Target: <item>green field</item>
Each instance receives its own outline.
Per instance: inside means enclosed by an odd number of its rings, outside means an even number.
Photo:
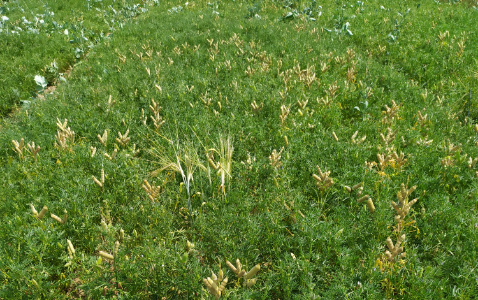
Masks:
[[[474,299],[478,291],[478,31],[478,3],[471,1],[269,1],[69,1],[9,1],[0,2],[0,279],[0,299],[246,299]]]

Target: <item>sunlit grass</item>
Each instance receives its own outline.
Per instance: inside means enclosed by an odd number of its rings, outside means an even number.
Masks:
[[[101,39],[72,71],[71,76],[43,101],[33,101],[2,122],[0,136],[0,258],[0,298],[95,298],[233,299],[288,299],[473,298],[477,291],[476,276],[478,140],[476,94],[476,19],[478,11],[460,3],[382,3],[378,1],[352,3],[300,1],[227,2],[147,3],[149,10],[130,17],[107,39]],[[107,5],[95,1],[100,13]]]

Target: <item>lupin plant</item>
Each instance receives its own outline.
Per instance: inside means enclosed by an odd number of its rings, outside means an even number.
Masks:
[[[123,147],[125,147],[128,143],[130,141],[130,137],[128,137],[129,132],[129,128],[125,133],[126,134],[121,134],[121,132],[118,132],[118,136],[120,137],[116,138],[117,143]]]
[[[41,213],[38,213],[34,206],[32,205],[34,204],[30,204],[31,209],[34,216],[35,217],[40,220],[42,219],[48,210],[47,206],[44,206],[40,212]]]
[[[107,130],[104,130],[104,131],[103,135],[99,135],[98,133],[97,137],[101,144],[106,147],[107,145],[108,134]]]
[[[396,243],[394,245],[390,237],[387,238],[386,243],[389,250],[385,250],[385,254],[388,260],[391,262],[397,257],[403,258],[406,256],[406,252],[403,252],[404,248],[400,247],[402,242],[406,239],[404,234],[398,238]]]
[[[66,209],[64,212],[64,216],[63,219],[62,219],[56,215],[52,213],[50,217],[61,224],[66,224],[68,217]]]
[[[316,167],[319,174],[319,175],[314,174],[312,175],[316,182],[317,187],[322,191],[324,191],[334,184],[334,182],[332,178],[330,177],[329,176],[331,172],[330,171],[322,172],[319,166],[317,165]]]
[[[160,190],[160,186],[159,185],[157,186],[152,185],[145,179],[143,182],[142,188],[144,189],[147,194],[149,199],[154,203],[159,195]]]
[[[203,282],[206,286],[211,295],[212,295],[216,298],[214,299],[219,299],[221,296],[227,284],[228,280],[228,278],[223,278],[224,275],[222,269],[220,269],[218,275],[218,277],[213,271],[211,277],[207,277],[206,279],[203,279]]]
[[[68,120],[66,119],[65,118],[63,124],[57,117],[57,122],[56,124],[58,128],[55,137],[56,138],[55,147],[61,150],[65,150],[70,149],[71,145],[74,144],[75,140],[75,132],[70,129],[70,127],[67,127]]]
[[[104,184],[105,180],[105,174],[104,169],[101,169],[101,175],[99,180],[94,176],[92,176],[93,181],[100,187],[101,191],[103,191]]]
[[[358,145],[365,141],[366,140],[366,136],[365,134],[362,138],[356,139],[356,138],[358,134],[358,131],[354,131],[356,132],[352,135],[351,140],[353,144],[357,144]]]
[[[411,207],[416,203],[418,199],[416,198],[410,201],[408,199],[409,195],[416,189],[416,185],[409,189],[408,190],[402,182],[400,190],[397,194],[397,199],[398,197],[399,202],[398,204],[392,201],[392,205],[395,210],[397,214],[396,219],[397,223],[397,232],[401,232],[405,223],[405,218],[408,214]]]
[[[41,149],[40,146],[36,145],[35,146],[35,142],[30,142],[32,143],[28,143],[27,146],[29,151],[32,155],[34,159],[35,163],[37,161],[37,157],[38,153],[40,150]]]
[[[398,106],[394,100],[392,100],[392,105],[390,108],[388,105],[384,105],[385,109],[386,110],[382,112],[383,118],[382,117],[382,122],[387,124],[391,123],[398,117],[398,113],[401,106],[401,104],[399,105]]]
[[[260,264],[255,265],[248,273],[245,269],[242,269],[242,265],[239,259],[236,259],[236,266],[233,265],[233,264],[226,260],[226,263],[229,268],[235,273],[238,278],[244,278],[244,283],[242,284],[246,287],[250,287],[254,285],[257,281],[257,279],[252,277],[257,274],[257,273],[260,269]]]
[[[12,140],[12,142],[14,146],[14,151],[17,152],[20,160],[23,160],[23,156],[24,142],[24,138],[21,138],[20,142],[16,141],[17,140]]]
[[[369,195],[366,195],[362,197],[358,199],[357,198],[357,203],[361,203],[365,201],[366,201],[367,208],[369,209],[370,213],[374,213],[375,209],[374,203],[373,202]]]

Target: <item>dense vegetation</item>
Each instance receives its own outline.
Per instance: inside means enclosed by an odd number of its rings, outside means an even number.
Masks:
[[[478,183],[477,30],[477,3],[442,2],[316,1],[157,2],[75,1],[68,8],[59,1],[30,1],[1,1],[0,64],[0,100],[5,116],[0,126],[0,299],[37,298],[140,298],[163,299],[212,298],[221,291],[221,299],[294,299],[473,298],[478,291]],[[41,27],[38,33],[15,29],[41,12],[48,29],[54,22],[46,17],[46,6],[57,27],[51,32]],[[236,258],[248,274],[237,270]],[[50,85],[58,85],[52,94],[47,90]],[[109,21],[113,12],[121,21]],[[72,67],[70,76],[60,74]],[[79,39],[70,44],[72,33]]]

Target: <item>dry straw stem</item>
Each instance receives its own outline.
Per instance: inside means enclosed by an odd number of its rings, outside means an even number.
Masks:
[[[220,135],[220,151],[213,148],[206,150],[206,154],[209,166],[213,169],[216,170],[218,175],[221,179],[221,183],[220,188],[225,195],[226,191],[225,190],[226,182],[229,182],[232,177],[232,157],[234,149],[231,137],[224,138]],[[219,153],[219,162],[215,162],[213,153]],[[208,172],[209,175],[209,169]]]
[[[162,154],[166,151],[160,147],[155,148],[153,155],[157,156],[159,160],[158,162],[161,167],[152,172],[151,175],[154,176],[165,170],[170,170],[181,174],[182,179],[187,191],[188,197],[190,196],[190,185],[193,180],[193,175],[196,169],[199,168],[204,171],[207,171],[207,168],[203,165],[199,159],[197,152],[193,149],[192,145],[179,146],[179,138],[175,146],[172,140],[168,140],[173,147],[174,153],[174,158],[172,159],[166,155]]]
[[[328,188],[334,184],[333,178],[329,177],[330,173],[330,171],[322,172],[319,166],[317,164],[317,170],[319,174],[319,175],[314,174],[312,175],[315,180],[318,187],[321,191],[325,191]]]
[[[212,276],[205,279],[203,279],[203,282],[206,286],[208,290],[215,298],[215,299],[219,299],[226,286],[228,281],[227,277],[223,279],[223,272],[221,269],[219,272],[219,276],[218,276],[213,272],[212,271]]]
[[[232,164],[232,157],[234,149],[230,136],[228,136],[227,139],[223,139],[223,137],[220,137],[220,165],[221,167],[219,171],[221,178],[221,186],[224,194],[225,193],[225,189],[226,177],[229,182],[231,178]]]

